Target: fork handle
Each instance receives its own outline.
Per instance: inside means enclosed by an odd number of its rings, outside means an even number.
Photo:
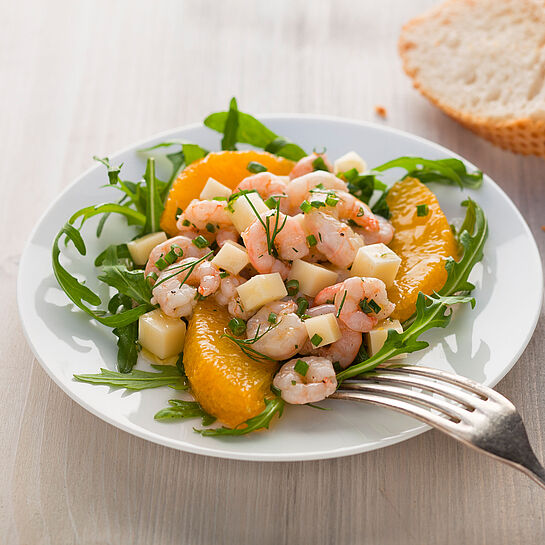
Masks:
[[[499,425],[505,428],[505,438],[515,427],[517,432],[514,436],[518,439],[515,444],[511,443],[507,450],[503,441],[498,442],[493,435],[488,437],[481,441],[470,440],[453,433],[452,428],[445,424],[445,418],[440,418],[429,411],[399,399],[390,398],[370,392],[354,391],[348,391],[340,389],[328,398],[360,402],[389,408],[415,418],[437,429],[470,447],[515,468],[524,473],[545,490],[545,470],[536,457],[530,445],[524,425],[518,411],[513,414],[511,419],[505,419]]]

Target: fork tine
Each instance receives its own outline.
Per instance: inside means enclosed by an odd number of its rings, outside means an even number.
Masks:
[[[453,373],[438,369],[420,366],[400,365],[396,365],[383,368],[391,372],[407,375],[408,374],[414,374],[426,377],[438,379],[452,384],[464,389],[469,390],[481,396],[490,398],[501,403],[510,402],[500,394],[492,389],[466,377],[461,377]],[[510,405],[514,408],[514,405]]]
[[[352,384],[350,390],[355,390],[368,393],[371,392],[393,397],[401,400],[419,404],[430,409],[434,409],[443,413],[451,419],[467,422],[467,418],[468,412],[460,407],[434,396],[411,389],[384,384],[367,383],[363,382],[356,384]],[[340,390],[344,390],[342,386]]]
[[[391,373],[386,369],[381,369],[365,374],[372,382],[401,384],[408,386],[413,386],[434,392],[459,403],[472,410],[475,408],[484,408],[485,401],[479,396],[467,393],[467,390],[462,390],[449,385],[451,383],[437,382],[437,379],[431,379],[411,376],[410,374]],[[342,389],[357,389],[358,380],[343,381]]]
[[[391,397],[372,392],[354,391],[346,391],[340,390],[329,396],[329,399],[337,399],[364,402],[383,407],[389,408],[413,417],[448,434],[455,434],[457,424],[450,420],[442,416],[436,414],[411,402],[410,403],[398,398]]]

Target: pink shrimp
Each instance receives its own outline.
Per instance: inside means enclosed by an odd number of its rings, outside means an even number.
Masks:
[[[287,184],[284,177],[278,176],[268,172],[262,172],[257,174],[247,177],[238,184],[234,191],[235,192],[243,190],[256,190],[263,199],[265,200],[271,196],[284,195]]]
[[[375,215],[379,225],[378,231],[372,231],[359,227],[355,227],[354,231],[362,237],[366,245],[381,243],[388,245],[392,240],[395,233],[394,227],[392,225],[389,221],[381,216]]]
[[[178,281],[185,281],[189,285],[198,286],[198,293],[204,297],[208,296],[216,292],[220,286],[220,271],[215,265],[208,261],[202,261],[198,263],[198,258],[190,257],[181,260],[165,270],[171,270],[171,273],[179,269],[180,273],[177,275]],[[191,265],[197,263],[193,266]]]
[[[217,303],[223,306],[227,306],[229,312],[232,316],[246,320],[252,316],[252,312],[246,312],[242,305],[236,288],[247,280],[240,276],[231,274],[221,279],[219,290],[213,295]]]
[[[346,191],[336,191],[335,193],[339,200],[334,209],[335,214],[341,219],[351,220],[359,226],[364,228],[366,232],[379,232],[379,222],[367,204],[364,203]]]
[[[325,191],[331,190],[336,191],[346,191],[347,187],[346,183],[331,173],[323,171],[315,171],[304,175],[291,181],[287,186],[286,191],[287,197],[285,205],[293,216],[297,213],[302,202],[309,199],[312,190],[319,186]]]
[[[321,157],[323,160],[325,165],[330,172],[334,171],[333,170],[333,166],[328,159],[325,153],[318,154],[313,152],[311,155],[304,157],[298,161],[291,171],[289,175],[290,179],[294,179],[300,177],[304,175],[312,172],[316,170],[313,163],[317,158]]]
[[[319,305],[334,302],[340,319],[352,330],[362,332],[368,332],[381,320],[386,318],[395,310],[395,305],[389,301],[384,282],[377,278],[359,277],[352,277],[344,281],[325,288],[317,294],[314,300],[315,305]]]
[[[308,338],[299,352],[305,355],[312,355],[324,357],[334,362],[338,362],[342,368],[348,367],[355,359],[362,343],[362,334],[347,327],[343,321],[339,320],[339,326],[342,336],[338,341],[316,349],[312,344]],[[332,304],[324,304],[307,309],[306,314],[312,317],[325,314],[336,313],[336,307]]]
[[[265,229],[260,221],[256,219],[241,235],[247,249],[250,262],[259,273],[279,272],[284,279],[288,276],[289,266],[281,260],[303,259],[309,252],[305,232],[298,221],[279,212],[277,217],[275,210],[261,215],[263,222],[268,226],[271,237],[277,225],[277,233],[274,239],[273,243],[278,253],[278,258],[269,253],[269,243]]]
[[[160,274],[160,270],[156,266],[156,262],[173,248],[179,248],[180,257],[178,259],[189,257],[194,257],[199,258],[203,257],[211,251],[207,248],[199,248],[192,243],[192,238],[180,235],[172,238],[154,247],[150,253],[145,269],[145,275],[147,276],[152,273]]]
[[[317,242],[315,248],[324,255],[330,262],[339,267],[345,269],[349,267],[353,262],[358,249],[363,246],[363,242],[360,236],[356,235],[350,227],[336,218],[328,214],[315,210],[304,215],[304,223],[306,228],[315,238]]]

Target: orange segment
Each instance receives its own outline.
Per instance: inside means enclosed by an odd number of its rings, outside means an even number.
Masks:
[[[251,151],[226,151],[209,153],[206,157],[191,164],[180,173],[175,181],[169,193],[160,224],[162,229],[172,237],[178,233],[176,226],[176,213],[178,208],[185,209],[192,199],[198,198],[208,178],[212,177],[233,190],[244,178],[252,174],[247,169],[248,163],[252,161],[258,162],[265,166],[271,173],[279,175],[288,175],[295,164],[291,161],[265,152]]]
[[[446,258],[451,256],[457,258],[457,244],[446,218],[440,207],[434,194],[418,180],[413,178],[407,178],[396,183],[390,190],[387,197],[387,202],[391,212],[391,221],[396,233],[389,247],[402,259],[394,285],[388,291],[390,300],[397,305],[392,317],[404,321],[414,313],[417,296],[420,290],[428,295],[444,286],[447,276],[445,265]],[[417,216],[417,205],[428,204],[428,214],[424,216]]]
[[[279,365],[275,362],[257,362],[244,355],[240,349],[226,337],[222,337],[231,317],[225,307],[221,307],[211,300],[202,300],[196,307],[188,327],[185,341],[183,362],[193,395],[206,411],[215,416],[226,426],[233,427],[258,414],[265,408],[264,398],[271,395],[270,389],[273,375]]]

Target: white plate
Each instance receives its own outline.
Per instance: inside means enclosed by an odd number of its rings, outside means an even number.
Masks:
[[[97,373],[100,367],[115,369],[116,344],[110,330],[89,320],[87,315],[75,308],[57,286],[50,265],[51,246],[54,236],[67,218],[78,208],[116,198],[114,191],[100,188],[106,181],[105,167],[97,165],[86,172],[62,193],[39,221],[22,256],[18,281],[18,303],[24,330],[35,355],[51,378],[74,400],[100,418],[130,433],[157,443],[189,452],[234,459],[272,461],[303,460],[338,457],[376,449],[410,438],[429,429],[415,420],[385,409],[332,400],[324,403],[332,410],[320,411],[307,407],[288,407],[282,418],[273,422],[271,431],[233,438],[205,438],[191,431],[197,421],[162,423],[154,421],[153,415],[179,393],[167,388],[132,393],[78,382],[72,379],[73,373]],[[461,202],[468,193],[483,207],[489,219],[490,231],[483,262],[473,272],[477,305],[473,312],[468,305],[458,310],[447,330],[438,329],[425,335],[431,347],[408,357],[407,361],[454,371],[490,386],[495,385],[511,368],[526,346],[535,328],[542,301],[542,269],[536,244],[523,218],[503,191],[486,176],[482,188],[477,191],[461,191],[457,188],[440,186],[433,187],[449,219],[462,216]],[[376,125],[331,118],[308,116],[270,116],[262,118],[277,133],[287,136],[308,150],[327,146],[329,158],[335,158],[349,150],[356,149],[373,167],[398,156],[411,155],[432,158],[458,157],[445,148],[410,134]],[[188,139],[212,150],[219,149],[219,135],[199,124],[165,133],[112,156],[112,164],[124,163],[123,174],[126,179],[137,179],[144,170],[145,160],[134,151],[171,138]],[[85,274],[91,287],[96,289],[92,259],[109,243],[127,240],[128,228],[111,220],[99,243],[93,241],[95,224],[92,219],[87,225],[88,259],[75,259],[68,269]]]

